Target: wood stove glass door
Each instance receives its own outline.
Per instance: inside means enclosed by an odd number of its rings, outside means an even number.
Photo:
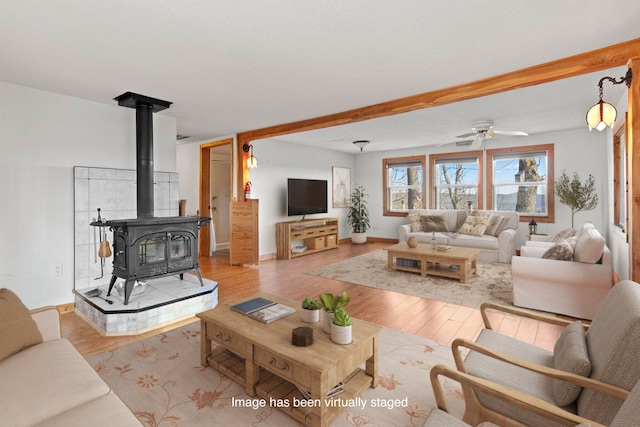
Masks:
[[[152,235],[144,239],[140,240],[138,250],[138,262],[139,274],[148,275],[150,274],[155,275],[163,274],[167,273],[167,258],[166,235],[165,233]]]
[[[195,263],[194,259],[192,257],[193,252],[192,247],[195,243],[191,236],[188,234],[169,234],[169,266],[168,268],[169,272],[178,271],[186,269],[190,269],[194,267]]]

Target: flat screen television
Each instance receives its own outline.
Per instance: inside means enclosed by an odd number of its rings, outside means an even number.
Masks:
[[[306,179],[302,179],[288,178],[287,189],[287,212],[288,216],[303,215],[321,213],[328,213],[327,197],[328,191],[328,180]]]

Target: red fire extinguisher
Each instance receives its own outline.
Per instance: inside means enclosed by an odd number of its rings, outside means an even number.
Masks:
[[[247,181],[244,192],[245,192],[244,199],[245,202],[251,199],[251,195],[252,185],[250,181]]]

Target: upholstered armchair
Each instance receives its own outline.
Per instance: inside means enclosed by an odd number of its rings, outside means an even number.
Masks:
[[[581,319],[593,319],[600,305],[613,285],[612,255],[603,238],[591,223],[585,223],[578,230],[572,242],[563,240],[556,242],[542,240],[543,236],[531,235],[532,240],[522,246],[520,256],[513,256],[512,261],[513,301],[516,306],[565,315]]]
[[[562,411],[609,426],[629,392],[635,386],[640,376],[640,284],[626,280],[616,284],[603,302],[591,325],[559,318],[516,308],[488,303],[482,306],[481,311],[485,326],[475,341],[456,339],[452,345],[456,366],[459,371],[505,386],[544,401]],[[465,400],[465,421],[474,424],[486,421],[502,424],[506,416],[528,426],[571,425],[559,420],[551,421],[546,417],[520,409],[517,405],[500,400],[485,392],[463,385]],[[495,310],[564,327],[562,334],[555,344],[554,351],[549,351],[496,332],[492,328],[488,311]],[[468,355],[463,356],[463,349],[469,349]]]

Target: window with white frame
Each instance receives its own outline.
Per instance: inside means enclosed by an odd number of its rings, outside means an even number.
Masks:
[[[383,159],[384,181],[384,215],[392,215],[396,214],[401,215],[412,209],[420,209],[426,207],[425,198],[425,156],[415,156],[402,158]]]
[[[552,191],[553,179],[553,145],[547,145],[536,147],[521,147],[517,149],[501,150],[489,150],[491,167],[489,178],[491,182],[490,195],[491,208],[495,210],[516,211],[525,217],[542,218],[553,218],[553,195]]]

